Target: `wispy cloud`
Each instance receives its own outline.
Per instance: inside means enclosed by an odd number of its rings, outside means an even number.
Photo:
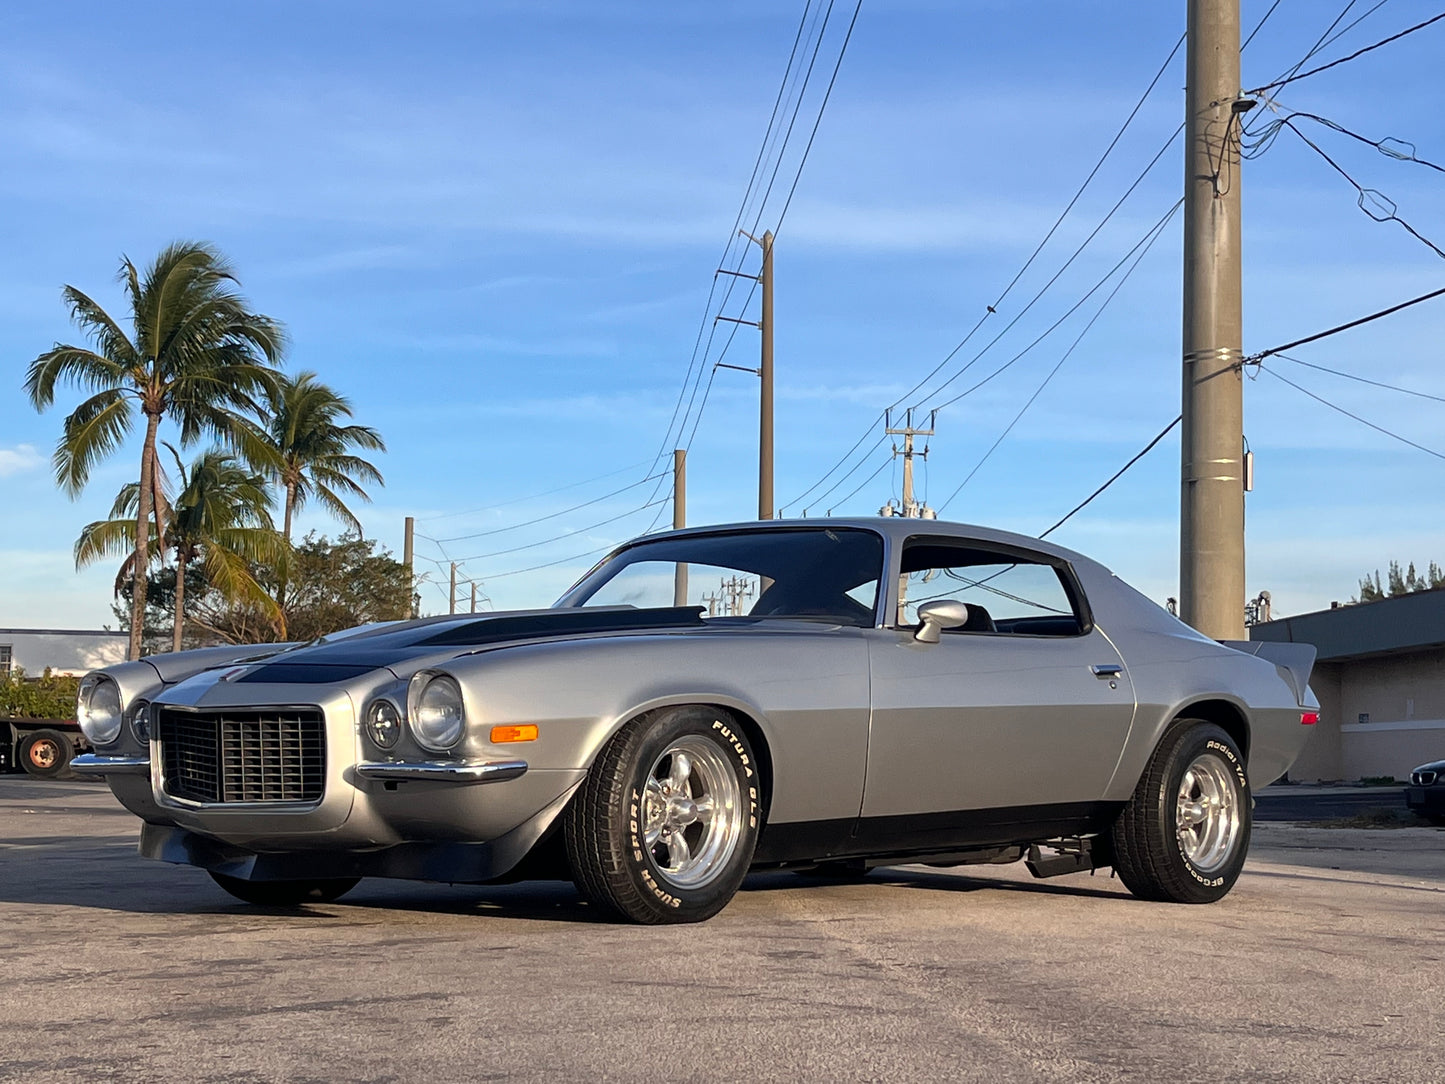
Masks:
[[[21,443],[12,448],[0,448],[0,477],[4,477],[27,472],[39,468],[45,461],[32,444]]]

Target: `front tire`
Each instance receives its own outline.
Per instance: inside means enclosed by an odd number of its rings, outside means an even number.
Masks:
[[[251,881],[208,871],[215,883],[235,898],[254,905],[277,907],[293,907],[306,903],[324,903],[334,901],[356,886],[360,878],[284,881]]]
[[[27,773],[38,778],[51,779],[61,779],[74,778],[76,774],[68,769],[74,754],[74,748],[67,736],[57,730],[43,729],[28,733],[18,744],[19,760]]]
[[[1233,739],[1221,727],[1201,720],[1179,719],[1167,727],[1133,795],[1112,828],[1114,867],[1123,883],[1136,897],[1164,902],[1203,903],[1215,902],[1230,891],[1243,868],[1252,829],[1252,799],[1243,759]]]
[[[705,707],[683,706],[646,714],[625,725],[603,748],[567,810],[564,835],[575,884],[589,902],[610,916],[642,924],[698,922],[713,916],[732,899],[747,872],[755,847],[761,814],[756,760],[745,736],[728,713]]]

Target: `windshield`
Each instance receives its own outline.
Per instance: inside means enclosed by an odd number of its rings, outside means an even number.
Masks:
[[[838,624],[872,628],[883,561],[883,544],[880,536],[860,529],[786,528],[691,536],[636,543],[605,560],[555,604],[559,607],[631,606],[641,608],[701,606],[707,618],[771,616],[823,619]]]

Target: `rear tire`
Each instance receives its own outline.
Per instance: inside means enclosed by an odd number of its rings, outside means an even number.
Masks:
[[[323,903],[335,901],[356,886],[361,878],[350,878],[297,881],[250,881],[208,871],[215,883],[235,898],[254,905],[278,907],[292,907],[307,903]]]
[[[1252,826],[1252,799],[1243,759],[1233,739],[1217,725],[1196,719],[1178,719],[1166,729],[1134,793],[1113,826],[1114,869],[1133,895],[1148,900],[1187,903],[1212,903],[1228,893],[1239,876],[1247,854]]]
[[[756,760],[745,736],[728,713],[701,706],[680,706],[646,714],[628,723],[604,745],[565,814],[564,835],[574,882],[587,901],[611,917],[646,925],[703,921],[720,911],[736,893],[752,861],[761,816]]]
[[[74,748],[69,739],[61,732],[49,729],[42,729],[26,734],[18,744],[18,754],[20,762],[26,772],[35,777],[47,779],[66,779],[75,777],[75,773],[69,770],[69,765],[74,755]]]

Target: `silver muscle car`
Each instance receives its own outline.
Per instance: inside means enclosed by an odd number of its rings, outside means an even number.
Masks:
[[[1251,830],[1252,790],[1282,775],[1300,752],[1319,707],[1307,685],[1315,649],[1301,644],[1218,643],[1193,631],[1088,558],[1050,544],[1004,532],[918,519],[769,521],[639,538],[606,556],[550,609],[423,619],[355,630],[308,645],[204,649],[111,666],[83,679],[78,715],[96,751],[73,766],[106,776],[118,800],[142,819],[141,854],[204,868],[233,896],[271,906],[338,897],[366,875],[470,883],[538,877],[570,878],[601,914],[643,923],[702,921],[726,905],[750,869],[786,867],[816,877],[858,877],[877,865],[1025,862],[1038,877],[1112,866],[1133,894],[1160,901],[1213,902],[1229,891],[1243,866]]]

